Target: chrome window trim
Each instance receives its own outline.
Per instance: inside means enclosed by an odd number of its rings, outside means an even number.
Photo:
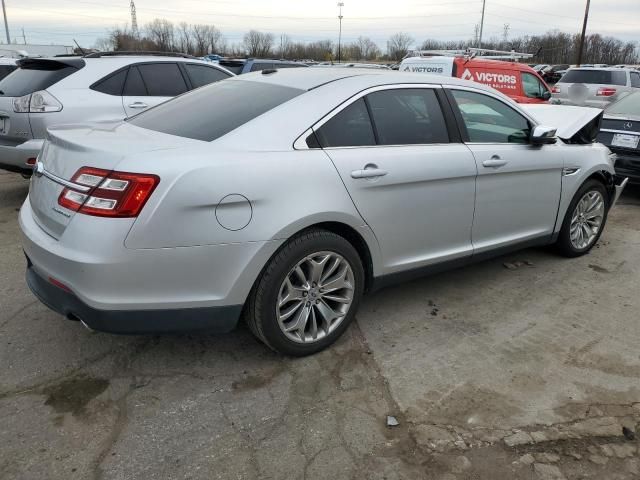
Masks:
[[[306,139],[312,132],[317,130],[339,113],[353,103],[367,95],[374,92],[381,91],[401,89],[442,89],[442,85],[438,84],[414,83],[406,83],[401,84],[389,84],[370,87],[357,93],[332,109],[303,133],[294,141],[293,146],[294,150],[329,150],[347,148],[372,148],[396,146],[404,146],[437,145],[435,144],[413,144],[391,145],[368,145],[364,146],[332,147],[313,149],[306,144]],[[452,143],[447,143],[443,145],[449,145]]]

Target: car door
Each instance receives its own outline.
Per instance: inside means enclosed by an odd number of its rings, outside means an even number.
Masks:
[[[170,99],[189,90],[187,84],[181,71],[176,62],[156,62],[154,63],[143,63],[132,65],[129,69],[123,92],[122,102],[127,116],[131,116]]]
[[[472,234],[474,254],[552,235],[560,199],[563,162],[562,149],[555,145],[533,146],[528,142],[533,123],[512,106],[495,96],[486,93],[463,88],[451,87],[449,94],[463,131],[463,138],[475,157],[478,169],[475,210]]]
[[[453,126],[453,119],[447,124],[441,105],[442,98],[437,92],[437,88],[417,86],[387,86],[374,89],[353,99],[339,111],[315,129],[318,145],[322,147],[334,163],[359,212],[373,231],[379,241],[383,263],[383,273],[391,273],[425,266],[442,261],[471,256],[471,230],[474,204],[476,167],[472,153],[460,142],[456,131],[450,134],[449,126]]]

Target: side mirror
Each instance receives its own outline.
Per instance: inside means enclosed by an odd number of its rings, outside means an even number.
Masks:
[[[530,137],[530,141],[532,145],[539,145],[552,144],[556,143],[557,139],[556,135],[557,129],[555,128],[543,126],[536,126],[533,130]]]
[[[545,90],[542,95],[541,98],[545,100],[547,100],[551,99],[552,95],[550,91],[549,90]]]

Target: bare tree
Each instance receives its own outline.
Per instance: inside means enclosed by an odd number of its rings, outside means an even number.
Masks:
[[[207,54],[210,41],[210,26],[203,24],[194,24],[192,27],[192,31],[194,43],[194,49],[196,55],[201,56]]]
[[[368,60],[375,59],[380,54],[380,50],[376,43],[367,37],[359,36],[355,43],[357,46],[360,57],[357,59],[364,59]]]
[[[389,58],[396,61],[402,59],[407,53],[410,46],[414,41],[412,37],[407,34],[401,32],[393,35],[388,39],[387,44],[387,54]]]
[[[153,21],[147,24],[144,29],[146,32],[148,39],[156,45],[158,50],[163,51],[170,51],[174,49],[174,28],[172,23],[164,19],[154,19]]]
[[[277,53],[280,58],[287,58],[290,56],[292,44],[291,38],[286,34],[281,34],[279,38],[279,43]]]
[[[243,44],[247,54],[251,57],[269,57],[271,54],[274,41],[274,36],[270,33],[266,33],[255,30],[251,30],[243,36]]]
[[[191,28],[187,22],[181,22],[178,26],[178,46],[180,51],[184,53],[191,54],[193,53],[193,45]]]
[[[210,25],[207,33],[210,52],[204,52],[207,53],[221,53],[226,51],[227,47],[226,42],[220,30],[214,26]]]

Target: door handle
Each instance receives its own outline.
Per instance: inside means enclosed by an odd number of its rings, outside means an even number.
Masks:
[[[140,102],[134,102],[134,103],[127,105],[130,107],[128,108],[139,109],[148,108],[148,105],[144,103]]]
[[[388,172],[384,170],[376,168],[364,168],[366,169],[351,171],[351,177],[355,179],[369,178],[373,178],[385,176]]]
[[[509,163],[505,160],[501,159],[498,155],[494,155],[488,160],[484,160],[482,163],[484,167],[495,168],[503,166]]]

